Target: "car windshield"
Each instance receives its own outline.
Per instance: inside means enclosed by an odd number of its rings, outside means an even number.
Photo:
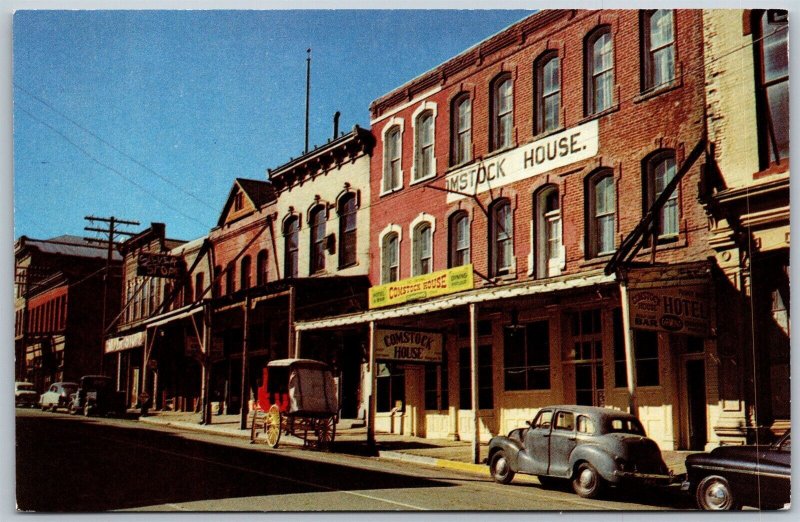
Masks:
[[[77,385],[73,384],[66,384],[62,385],[62,390],[68,393],[73,393],[78,389]]]
[[[17,384],[17,389],[21,391],[35,391],[33,384],[27,383]]]
[[[644,430],[640,422],[634,418],[615,418],[613,417],[606,420],[607,433],[627,433],[637,435],[645,435]]]

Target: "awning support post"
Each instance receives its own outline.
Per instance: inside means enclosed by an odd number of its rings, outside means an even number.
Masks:
[[[243,331],[241,373],[240,404],[240,429],[244,430],[247,429],[247,419],[249,411],[249,385],[247,377],[248,373],[249,325],[250,295],[246,295],[243,310]]]
[[[629,412],[636,416],[638,408],[636,396],[635,349],[633,343],[633,339],[631,327],[629,303],[627,290],[626,281],[620,279],[620,292],[623,326],[625,357],[627,382],[629,399]]]
[[[376,404],[375,392],[376,390],[376,371],[375,348],[375,322],[370,320],[369,325],[369,391],[368,400],[367,423],[367,440],[368,444],[371,448],[375,448],[375,426]]]
[[[295,341],[295,319],[296,297],[296,288],[292,285],[289,290],[288,323],[288,348],[287,352],[291,358],[295,358],[297,357]]]
[[[478,359],[477,354],[478,350],[477,331],[477,322],[478,308],[476,304],[472,303],[469,308],[470,312],[470,342],[471,386],[471,404],[474,430],[473,435],[472,447],[473,463],[477,464],[480,463],[480,421],[478,413],[479,406],[478,401]]]

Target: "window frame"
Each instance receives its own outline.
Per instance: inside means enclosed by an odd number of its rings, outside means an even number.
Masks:
[[[537,189],[533,196],[534,220],[534,274],[536,278],[544,278],[553,277],[561,274],[565,263],[565,250],[563,238],[563,216],[561,206],[561,194],[558,186],[554,184],[547,184]],[[555,240],[559,248],[559,255],[555,257],[550,257],[551,247]],[[551,226],[555,222],[558,227],[558,238],[554,239],[550,234]],[[548,204],[553,199],[558,206],[548,211]],[[557,265],[551,268],[551,263],[557,263]]]
[[[556,50],[548,50],[541,54],[534,62],[534,76],[535,80],[534,99],[535,108],[534,113],[534,124],[533,134],[536,135],[551,133],[563,128],[563,122],[561,121],[562,103],[562,83],[560,56]],[[557,68],[556,75],[558,82],[557,89],[545,93],[545,70],[554,60]],[[556,122],[548,127],[546,116],[547,115],[546,106],[550,98],[556,99]]]
[[[763,170],[774,164],[780,164],[790,156],[789,115],[789,98],[790,94],[789,79],[788,42],[788,29],[781,32],[783,40],[775,40],[783,49],[787,59],[785,75],[767,79],[765,46],[771,39],[771,35],[765,34],[764,23],[772,25],[784,24],[788,27],[788,21],[784,22],[777,21],[770,23],[770,18],[786,11],[773,9],[757,9],[751,13],[751,23],[754,45],[753,44],[757,116],[759,155],[759,168]],[[775,88],[785,89],[786,109],[778,112],[786,117],[785,126],[787,134],[787,142],[785,156],[779,149],[781,144],[777,143],[778,139],[775,133],[775,119],[771,105],[769,93],[770,89]]]
[[[252,263],[250,255],[245,255],[240,262],[240,277],[239,286],[240,290],[245,290],[250,288],[252,280],[251,277],[251,273]]]
[[[511,72],[504,72],[493,78],[490,88],[490,129],[489,152],[505,150],[514,146],[514,81]],[[501,90],[508,84],[508,94],[502,94]],[[508,102],[505,108],[503,101]]]
[[[414,134],[414,162],[412,166],[412,184],[432,178],[436,176],[436,156],[435,152],[436,130],[436,112],[435,105],[425,102],[418,109],[413,116]],[[430,151],[429,161],[425,162],[425,155],[426,151]],[[429,129],[429,136],[425,131]]]
[[[266,249],[261,249],[258,253],[256,259],[256,286],[260,287],[264,285],[268,282],[268,253]]]
[[[641,46],[640,57],[642,70],[641,75],[641,86],[642,92],[656,91],[669,86],[677,79],[677,52],[675,24],[675,10],[671,9],[651,10],[642,10],[640,20]],[[658,46],[654,49],[653,44],[652,20],[657,13],[669,13],[671,24],[671,41]],[[668,49],[671,57],[671,69],[669,78],[656,84],[656,54]]]
[[[586,207],[586,237],[587,241],[586,250],[587,258],[595,258],[611,254],[616,250],[617,232],[617,194],[615,177],[612,169],[602,168],[586,177],[585,197]],[[611,210],[607,210],[601,214],[598,208],[599,186],[610,179],[612,199],[610,203]],[[612,227],[612,244],[610,249],[602,249],[601,242],[601,221],[610,217]]]
[[[448,220],[449,224],[448,229],[448,250],[449,254],[448,263],[448,267],[452,267],[463,266],[471,263],[471,225],[469,213],[465,210],[459,210],[451,215]],[[466,247],[461,243],[459,234],[461,223],[464,223],[466,242]]]
[[[325,271],[326,263],[326,239],[327,207],[323,204],[317,204],[309,211],[309,274],[314,275]]]
[[[585,104],[585,113],[586,117],[598,114],[610,109],[614,106],[614,72],[615,67],[614,54],[614,40],[610,25],[602,25],[592,30],[588,35],[585,41],[584,54],[585,58],[584,63],[585,76],[584,80]],[[609,41],[609,47],[610,63],[608,67],[599,71],[596,69],[597,59],[596,45],[599,40],[606,37]],[[607,83],[608,93],[607,105],[598,108],[596,97],[600,81]]]
[[[424,275],[433,272],[433,226],[430,221],[424,220],[412,226],[412,276]],[[421,236],[427,232],[427,241]],[[425,268],[424,264],[427,264],[427,268]]]
[[[662,183],[664,188],[677,174],[678,169],[676,153],[671,149],[662,149],[651,154],[645,159],[644,170],[644,196],[643,215],[645,215],[663,190],[656,192],[657,177],[660,166],[668,161],[672,161],[672,176]],[[659,211],[657,218],[658,229],[654,233],[659,243],[665,243],[677,241],[680,236],[681,209],[680,182],[672,194]],[[665,224],[665,212],[669,207],[674,207],[674,231],[666,231]]]
[[[400,281],[400,233],[394,230],[385,233],[381,239],[381,284]],[[393,241],[395,245],[392,253],[391,249]],[[392,259],[388,259],[390,254],[393,254]],[[394,276],[391,272],[395,272]]]
[[[296,278],[299,274],[299,255],[300,217],[294,214],[287,217],[284,221],[283,225],[284,251],[284,278]],[[290,243],[292,236],[294,236],[293,244]],[[295,229],[289,229],[294,225]]]
[[[549,320],[541,319],[518,325],[508,325],[504,327],[503,348],[503,385],[505,391],[533,391],[550,390],[552,386],[551,372],[552,364],[551,352],[552,348],[549,332]],[[522,386],[513,383],[510,377],[515,374],[520,374],[524,376]],[[516,344],[520,339],[522,343],[522,348]],[[513,361],[518,357],[519,361]],[[519,362],[523,364],[513,364]]]
[[[337,207],[339,220],[339,269],[346,268],[358,264],[357,240],[358,240],[358,201],[356,193],[349,192],[340,197]],[[352,209],[348,210],[347,206],[352,203]]]
[[[393,119],[385,126],[383,134],[383,172],[381,184],[381,195],[389,194],[401,189],[403,185],[402,158],[403,138],[403,127],[402,120]]]
[[[472,100],[469,92],[462,92],[453,98],[451,105],[451,145],[450,166],[462,165],[472,161]],[[462,118],[462,113],[468,114]],[[462,127],[462,121],[466,125]]]
[[[492,203],[490,210],[489,252],[490,254],[490,277],[496,277],[509,275],[515,271],[514,246],[514,224],[513,209],[511,205],[511,201],[507,198],[501,198]],[[504,208],[507,208],[507,225],[499,228],[499,215]],[[504,258],[507,254],[508,259],[508,263],[503,266],[499,265],[501,247],[504,251],[508,245],[509,252],[504,252]]]

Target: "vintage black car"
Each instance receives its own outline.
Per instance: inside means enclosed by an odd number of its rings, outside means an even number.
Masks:
[[[574,491],[586,499],[599,497],[606,485],[616,485],[626,481],[644,481],[668,484],[672,479],[656,443],[647,437],[639,420],[631,414],[606,408],[569,405],[542,407],[532,422],[527,422],[529,427],[512,430],[508,436],[496,436],[490,440],[488,462],[492,476],[498,483],[509,484],[516,473],[537,475],[543,486],[557,479],[571,480]]]
[[[689,455],[686,459],[687,480],[682,483],[682,490],[694,493],[699,509],[710,510],[732,510],[747,506],[757,507],[763,509],[780,509],[790,503],[791,457],[790,434],[788,430],[778,441],[771,445],[725,446],[714,449],[710,452]]]
[[[78,390],[73,394],[69,409],[72,414],[82,413],[87,416],[94,414],[101,415],[107,414],[124,415],[126,410],[124,392],[117,391],[111,378],[98,375],[89,375],[81,377]]]

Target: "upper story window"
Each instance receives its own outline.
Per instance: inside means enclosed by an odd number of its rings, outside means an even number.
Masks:
[[[587,257],[593,257],[613,252],[615,248],[615,226],[616,192],[612,170],[604,169],[587,179],[586,189],[587,217],[586,221],[588,225],[587,242],[588,246]]]
[[[491,276],[499,276],[509,274],[513,268],[514,263],[513,258],[513,219],[510,201],[506,199],[502,199],[493,204],[490,211],[490,262]]]
[[[195,292],[194,301],[201,301],[205,292],[204,283],[204,272],[198,272],[195,276]]]
[[[755,12],[754,37],[757,43],[754,47],[757,62],[758,113],[760,161],[762,170],[773,162],[777,163],[789,156],[789,118],[788,21],[787,10],[764,10]]]
[[[318,205],[310,212],[310,258],[309,263],[310,273],[313,274],[325,269],[325,246],[326,224],[326,210],[324,205]]]
[[[674,177],[676,173],[675,153],[669,150],[654,154],[647,160],[645,165],[646,209],[651,207],[654,202]],[[676,187],[657,215],[657,234],[659,239],[677,238],[679,229],[679,222],[678,187]]]
[[[424,222],[415,227],[413,234],[413,254],[412,275],[417,275],[432,273],[432,229],[430,223]]]
[[[238,192],[234,197],[234,210],[237,211],[242,210],[244,206],[244,195],[242,192]]]
[[[597,29],[587,38],[585,54],[586,58],[586,99],[587,115],[595,114],[603,111],[611,107],[613,103],[613,86],[614,82],[613,61],[613,46],[610,26],[604,26]]]
[[[414,180],[418,180],[433,176],[435,175],[434,136],[434,114],[432,110],[425,110],[416,118],[415,127],[415,147],[416,155],[415,159]]]
[[[382,275],[381,282],[386,283],[399,280],[399,235],[396,233],[390,233],[383,237],[382,246]]]
[[[536,90],[536,125],[535,134],[539,134],[549,132],[559,128],[561,124],[560,120],[561,102],[560,73],[560,61],[556,52],[552,51],[546,53],[535,62]]]
[[[296,216],[290,216],[284,223],[283,229],[284,241],[284,273],[286,278],[294,278],[298,276],[298,259],[299,237],[299,218]]]
[[[469,216],[466,211],[459,211],[451,216],[449,222],[449,241],[450,267],[462,266],[470,263],[470,227]]]
[[[559,192],[557,187],[550,185],[539,190],[534,197],[535,219],[536,277],[551,277],[560,274],[564,263],[564,251],[562,237],[562,221]]]
[[[351,266],[357,263],[357,201],[355,193],[349,193],[341,198],[338,205],[339,219],[339,268]]]
[[[500,150],[512,146],[513,136],[513,82],[510,74],[504,74],[493,81],[491,89],[491,137],[490,150]]]
[[[458,165],[472,160],[472,135],[471,128],[472,118],[470,97],[466,92],[453,99],[451,114],[452,121],[451,124],[452,128],[451,135],[452,147],[450,165]]]
[[[249,255],[243,257],[240,264],[240,287],[242,290],[250,288],[251,284],[251,258]]]
[[[384,167],[382,187],[382,192],[389,192],[401,188],[402,184],[401,158],[402,154],[402,130],[400,125],[394,125],[385,133],[384,144]]]
[[[267,263],[268,259],[267,250],[263,249],[258,252],[257,256],[256,265],[256,286],[263,286],[268,281],[267,274]]]
[[[219,264],[214,267],[213,284],[213,291],[214,297],[218,297],[222,295],[222,268]]]
[[[675,77],[675,46],[673,10],[649,10],[642,12],[642,36],[643,90],[653,89],[671,82]]]
[[[226,293],[231,294],[235,292],[235,268],[233,260],[226,265]]]

